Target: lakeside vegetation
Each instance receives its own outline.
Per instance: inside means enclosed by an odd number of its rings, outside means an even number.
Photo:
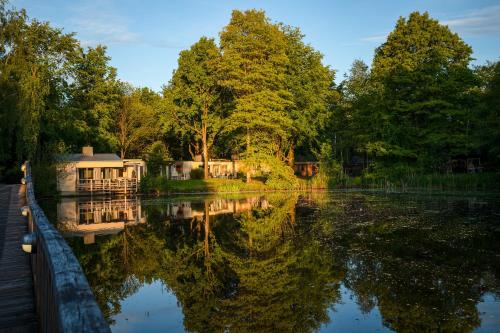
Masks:
[[[53,171],[41,169],[51,164],[56,154],[76,152],[84,145],[93,145],[97,152],[116,152],[123,158],[145,158],[150,174],[143,185],[144,192],[197,191],[206,192],[347,187],[420,188],[443,190],[482,190],[499,188],[500,144],[500,63],[495,60],[479,66],[471,66],[473,49],[455,33],[425,13],[414,12],[399,19],[386,41],[376,48],[371,66],[355,59],[350,71],[339,84],[335,84],[336,72],[323,63],[321,52],[305,42],[301,29],[271,20],[260,10],[233,11],[230,21],[219,34],[219,40],[203,37],[188,49],[180,52],[177,68],[160,93],[119,80],[104,46],[83,47],[76,35],[29,17],[25,11],[15,9],[5,0],[0,0],[0,178],[9,183],[20,178],[19,165],[26,159],[32,160],[38,188],[54,190],[48,179]],[[201,155],[204,160],[239,157],[247,165],[239,180],[209,180],[208,163],[204,164],[203,181],[195,180],[185,183],[161,179],[157,175],[159,168],[168,160],[192,160]],[[296,160],[321,161],[320,173],[310,180],[298,179],[291,168]],[[480,161],[479,174],[466,174],[470,157]],[[455,161],[465,161],[465,167],[457,170]],[[357,174],[348,171],[354,166],[362,168]]]
[[[221,193],[244,192],[291,191],[324,190],[335,189],[384,189],[388,191],[404,192],[417,191],[439,191],[454,192],[458,191],[475,192],[481,191],[488,192],[498,192],[500,185],[500,173],[481,173],[479,174],[454,174],[444,175],[440,174],[410,175],[398,179],[390,180],[386,178],[361,177],[351,177],[347,176],[335,178],[317,176],[310,179],[301,179],[293,186],[278,186],[271,184],[267,184],[261,180],[255,180],[249,184],[240,179],[210,179],[170,180],[163,177],[145,177],[141,184],[141,193],[157,195],[180,193]]]

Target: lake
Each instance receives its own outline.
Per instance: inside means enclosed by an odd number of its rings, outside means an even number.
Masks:
[[[388,194],[373,192],[324,192],[302,193],[278,192],[266,194],[145,198],[64,198],[57,206],[57,226],[65,236],[80,262],[101,308],[113,332],[444,332],[500,332],[500,198],[496,196],[473,195]]]

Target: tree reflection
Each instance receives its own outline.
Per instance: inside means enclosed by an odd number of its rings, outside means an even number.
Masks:
[[[142,284],[160,280],[176,297],[183,311],[185,330],[193,332],[312,332],[336,317],[329,318],[327,311],[340,301],[339,286],[343,284],[354,293],[359,308],[366,313],[378,306],[384,325],[398,332],[432,331],[469,332],[480,326],[480,317],[476,306],[485,292],[494,292],[499,298],[499,222],[494,219],[496,206],[477,204],[462,200],[386,197],[364,194],[306,194],[274,193],[251,199],[247,210],[235,210],[230,214],[213,214],[217,201],[210,198],[200,203],[193,202],[175,214],[164,205],[149,205],[145,207],[148,223],[128,228],[116,235],[100,236],[95,244],[85,246],[75,238],[71,242],[106,317],[110,320],[121,311],[119,302],[137,291]],[[187,214],[187,208],[200,214]]]
[[[466,202],[403,202],[393,197],[389,200],[375,200],[371,196],[351,195],[334,203],[340,210],[324,211],[323,222],[331,226],[330,242],[338,259],[344,262],[347,274],[343,283],[354,292],[361,309],[368,312],[377,304],[386,326],[398,332],[469,332],[481,324],[476,305],[485,291],[498,291],[498,231],[491,230],[499,223],[488,218],[489,214],[481,209],[470,208]]]

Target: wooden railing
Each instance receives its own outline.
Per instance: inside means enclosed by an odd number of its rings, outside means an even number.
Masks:
[[[137,192],[138,187],[138,183],[137,178],[120,178],[116,179],[79,179],[77,182],[77,190],[87,192],[121,192],[125,193],[130,192]]]
[[[40,332],[110,332],[109,326],[106,322],[100,309],[96,302],[87,280],[77,259],[69,246],[61,235],[48,220],[36,200],[29,162],[25,162],[24,168],[27,204],[28,204],[29,227],[32,237],[31,261],[35,292],[36,304]]]

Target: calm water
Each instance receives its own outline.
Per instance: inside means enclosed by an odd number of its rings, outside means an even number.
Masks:
[[[500,197],[468,196],[390,195],[352,192],[301,194],[281,193],[247,196],[174,197],[157,199],[64,199],[57,207],[58,223],[80,261],[98,301],[114,332],[464,332],[500,332]]]

